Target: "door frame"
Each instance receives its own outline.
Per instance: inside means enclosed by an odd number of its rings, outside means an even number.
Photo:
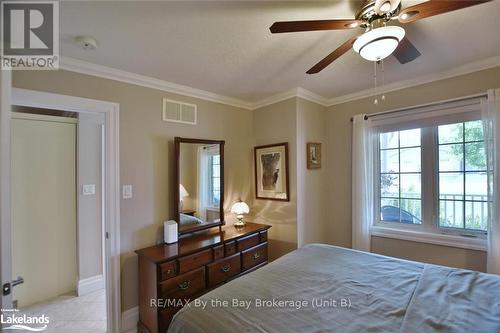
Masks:
[[[1,285],[12,280],[12,271],[11,260],[5,260],[4,258],[11,258],[11,213],[10,194],[11,182],[10,175],[11,163],[10,159],[11,141],[10,125],[11,111],[11,92],[12,72],[9,70],[0,70],[0,150],[0,270]],[[11,307],[12,301],[12,293],[7,296],[1,295],[0,307],[5,308],[8,303]],[[0,332],[2,331],[1,324],[0,326]],[[9,234],[9,237],[4,236]]]
[[[37,91],[17,88],[12,88],[11,105],[61,110],[82,113],[99,113],[104,115],[105,119],[104,129],[105,167],[104,172],[105,184],[104,199],[105,203],[104,207],[105,247],[105,275],[107,314],[107,331],[111,333],[121,333],[120,269],[120,193],[119,162],[119,104],[110,102],[71,96]],[[0,124],[3,146],[4,130],[10,134],[10,110],[2,107],[0,120]],[[10,169],[2,167],[0,171],[0,179],[3,191],[4,181],[9,190],[6,198],[10,212]],[[5,253],[2,247],[1,258],[2,265],[11,266],[11,257],[10,252]],[[0,160],[11,163],[10,148],[8,152],[1,148],[0,155]],[[2,228],[6,225],[10,228],[10,215],[7,222],[2,221]],[[2,239],[7,236],[2,231]]]

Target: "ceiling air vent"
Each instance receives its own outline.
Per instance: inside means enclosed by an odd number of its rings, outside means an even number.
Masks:
[[[179,123],[195,125],[197,124],[197,105],[163,98],[163,121]]]

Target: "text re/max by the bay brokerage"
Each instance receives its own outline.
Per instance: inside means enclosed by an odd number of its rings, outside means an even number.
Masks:
[[[183,300],[177,299],[151,299],[150,306],[164,308],[172,306],[185,306],[205,309],[210,307],[215,308],[241,308],[245,309],[256,308],[289,308],[299,310],[305,308],[350,308],[352,305],[351,299],[347,298],[331,299],[333,298],[313,298],[308,300],[278,299],[267,299],[257,298],[248,300],[235,298],[229,299],[215,299],[197,299],[191,300],[187,299]]]

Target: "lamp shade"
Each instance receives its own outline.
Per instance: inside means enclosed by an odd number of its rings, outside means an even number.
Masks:
[[[185,188],[182,184],[179,184],[179,195],[181,199],[185,197],[188,197],[189,195],[189,194]]]
[[[231,208],[231,213],[238,215],[248,214],[249,212],[249,206],[244,202],[240,201],[235,203],[234,203]]]
[[[369,31],[357,38],[353,45],[353,49],[365,59],[371,61],[378,61],[384,59],[394,52],[394,50],[398,47],[399,43],[405,36],[405,30],[398,26],[386,26],[378,28]]]

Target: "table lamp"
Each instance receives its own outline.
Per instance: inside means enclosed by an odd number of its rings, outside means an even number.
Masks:
[[[238,220],[239,221],[234,224],[236,227],[242,227],[246,224],[244,220],[243,221],[244,214],[248,214],[249,212],[249,207],[246,203],[242,201],[237,201],[239,202],[234,203],[231,208],[231,213],[235,213]]]

